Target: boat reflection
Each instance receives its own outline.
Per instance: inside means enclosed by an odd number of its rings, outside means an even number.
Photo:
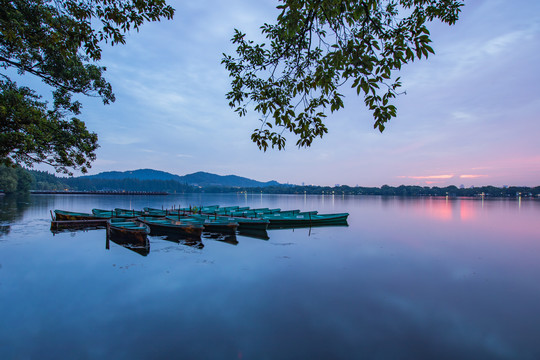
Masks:
[[[193,237],[178,235],[180,234],[169,234],[165,235],[159,236],[159,239],[161,239],[177,243],[183,245],[189,246],[198,249],[203,249],[204,245],[200,237],[193,236]]]
[[[349,226],[347,222],[343,223],[337,224],[314,224],[308,225],[310,224],[302,225],[290,225],[286,224],[282,225],[278,224],[270,224],[268,228],[269,229],[299,229],[306,228],[327,227],[347,227]]]
[[[106,222],[101,221],[83,220],[78,220],[56,221],[51,221],[51,225],[50,229],[53,234],[56,234],[64,232],[70,232],[85,231],[102,229],[106,229]]]
[[[243,230],[238,230],[238,235],[264,240],[269,240],[270,238],[267,231],[265,230],[242,229]]]
[[[110,248],[110,240],[114,243],[137,253],[143,256],[147,256],[150,251],[150,243],[147,237],[141,242],[134,243],[134,242],[121,236],[116,236],[110,233],[109,236],[106,236],[106,249],[109,250]]]
[[[238,245],[238,241],[236,237],[236,234],[230,234],[210,233],[203,233],[203,238],[208,239],[216,240],[218,241],[227,243],[233,245]]]

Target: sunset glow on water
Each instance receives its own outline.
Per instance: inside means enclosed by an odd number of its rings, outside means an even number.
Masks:
[[[447,359],[537,359],[540,355],[536,335],[540,330],[540,281],[540,236],[537,225],[540,208],[538,200],[343,196],[310,196],[223,194],[197,194],[181,196],[34,196],[1,199],[2,233],[0,240],[0,306],[3,322],[0,339],[0,358],[98,358],[133,359],[173,357],[177,358],[286,359],[310,358]],[[168,241],[163,237],[150,236],[150,252],[144,257],[111,241],[107,250],[104,230],[50,233],[50,209],[85,211],[95,208],[133,208],[170,206],[212,204],[289,209],[317,210],[321,213],[350,212],[348,226],[269,230],[267,240],[240,235],[232,239],[204,236],[201,243]]]

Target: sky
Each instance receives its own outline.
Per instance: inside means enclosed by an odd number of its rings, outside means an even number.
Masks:
[[[264,22],[275,22],[277,1],[247,0],[201,0],[192,2],[168,1],[177,10],[173,20],[144,25],[139,32],[130,33],[125,45],[111,47],[104,44],[101,65],[107,66],[106,79],[112,84],[117,101],[105,107],[99,99],[82,98],[83,111],[80,117],[90,130],[98,134],[100,147],[89,174],[150,168],[181,175],[202,171],[223,175],[233,174],[261,181],[275,180],[281,183],[316,185],[380,186],[384,185],[459,186],[539,186],[540,179],[540,0],[468,0],[455,26],[434,22],[429,25],[435,53],[428,59],[405,65],[400,74],[405,92],[397,100],[398,116],[391,120],[382,134],[373,128],[373,119],[362,99],[346,86],[345,108],[328,116],[326,123],[329,131],[322,139],[318,138],[310,148],[296,148],[294,139],[289,140],[285,150],[260,151],[250,138],[252,131],[259,126],[259,114],[252,112],[241,118],[229,107],[225,95],[229,91],[230,79],[221,62],[224,53],[235,54],[230,40],[235,27],[246,32],[251,39],[261,39],[259,28]]]

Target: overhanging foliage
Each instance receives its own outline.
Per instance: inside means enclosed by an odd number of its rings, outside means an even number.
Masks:
[[[427,23],[436,19],[451,25],[457,21],[463,2],[456,0],[283,0],[278,7],[281,11],[275,24],[264,24],[261,29],[268,42],[260,44],[246,39],[246,35],[237,29],[231,41],[237,46],[235,57],[225,54],[222,61],[232,78],[231,91],[227,93],[229,104],[242,117],[251,109],[261,114],[261,126],[253,131],[252,139],[260,149],[266,150],[269,146],[281,149],[285,146],[284,132],[291,132],[297,139],[296,146],[309,147],[316,137],[321,137],[329,131],[324,121],[329,107],[331,113],[344,107],[343,95],[338,91],[343,85],[350,84],[364,99],[364,103],[373,115],[375,128],[382,132],[387,122],[396,115],[396,108],[392,101],[399,93],[401,82],[395,74],[404,64],[423,58],[434,52],[431,47]]]

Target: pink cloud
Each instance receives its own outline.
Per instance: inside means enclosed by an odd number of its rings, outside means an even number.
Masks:
[[[428,180],[435,179],[449,179],[455,176],[452,174],[450,175],[438,175],[420,176],[408,176],[408,178],[415,179],[430,179]]]
[[[477,178],[488,177],[488,175],[474,175],[470,174],[472,175],[461,175],[459,176],[460,178],[471,179]]]

